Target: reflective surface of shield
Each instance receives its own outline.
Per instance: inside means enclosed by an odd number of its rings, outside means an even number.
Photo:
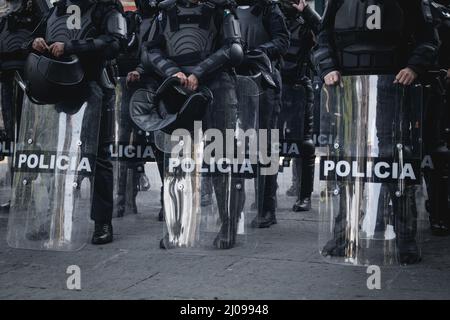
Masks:
[[[116,89],[116,106],[114,110],[114,126],[113,141],[109,148],[109,154],[113,163],[114,179],[114,209],[113,216],[120,217],[133,213],[138,213],[140,209],[137,204],[138,193],[149,191],[150,187],[150,181],[146,173],[150,168],[147,164],[155,161],[155,148],[149,143],[145,132],[136,129],[132,124],[130,116],[129,107],[130,99],[135,89],[127,87],[125,78],[118,78]],[[156,169],[155,166],[151,166],[152,171]],[[151,176],[158,176],[157,172]],[[146,200],[144,195],[142,200]],[[141,204],[145,205],[145,201]]]
[[[10,200],[11,184],[11,150],[12,142],[9,136],[8,131],[8,126],[5,122],[8,118],[5,113],[9,112],[8,107],[2,104],[5,89],[0,81],[0,109],[1,113],[0,124],[0,205],[4,204]]]
[[[0,213],[9,211],[9,204],[11,197],[12,167],[12,161],[14,150],[14,145],[17,123],[17,119],[19,115],[20,104],[22,100],[22,91],[14,80],[14,76],[12,73],[9,77],[5,75],[2,82],[0,82]]]
[[[256,180],[258,111],[260,90],[257,84],[252,78],[239,76],[235,79],[225,78],[221,83],[228,81],[223,93],[219,93],[219,82],[210,86],[215,102],[211,106],[203,122],[198,123],[192,132],[175,131],[172,135],[155,134],[156,145],[165,145],[164,203],[166,223],[163,242],[166,248],[188,248],[229,249],[243,246],[247,240],[247,229],[252,217],[256,215],[256,199],[255,194]],[[173,152],[167,152],[169,148]]]
[[[15,171],[7,238],[8,244],[14,248],[45,250],[72,251],[80,249],[87,243],[93,190],[95,163],[98,141],[99,124],[102,100],[102,91],[96,83],[90,83],[87,89],[86,100],[52,105],[38,105],[31,102],[26,95],[24,99],[22,118],[18,142],[15,152]]]
[[[418,262],[420,258],[420,250],[419,246],[424,222],[424,199],[420,169],[421,157],[422,104],[422,88],[419,84],[406,87],[394,84],[394,76],[385,75],[343,77],[343,86],[324,86],[321,99],[321,134],[334,137],[332,143],[325,147],[319,149],[320,161],[319,209],[320,219],[319,243],[321,253],[333,262],[360,265],[374,265],[408,264]]]

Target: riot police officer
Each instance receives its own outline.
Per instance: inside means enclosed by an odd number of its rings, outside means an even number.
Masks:
[[[139,69],[140,48],[143,42],[147,40],[151,24],[157,11],[157,5],[156,1],[137,1],[134,10],[124,12],[127,23],[127,29],[128,33],[127,42],[127,49],[121,53],[117,59],[119,79],[116,88],[119,91],[120,101],[116,101],[118,104],[114,118],[117,129],[114,141],[116,150],[124,150],[127,148],[132,150],[143,149],[147,148],[145,133],[139,130],[133,129],[129,113],[129,104],[131,97],[135,91],[137,86],[132,83],[138,80],[139,73],[134,70]],[[120,152],[113,154],[120,156],[114,161],[115,187],[115,195],[114,200],[115,210],[114,214],[120,217],[125,216],[128,207],[134,214],[138,213],[136,202],[138,191],[147,191],[150,187],[150,182],[145,173],[145,162],[153,159],[139,157],[137,152],[128,153],[127,157]],[[131,186],[128,189],[127,184]]]
[[[209,108],[205,117],[210,120],[212,115],[217,114],[212,121],[207,120],[204,126],[221,130],[236,128],[237,117],[235,88],[234,81],[229,71],[230,67],[241,62],[243,54],[240,42],[239,29],[233,12],[232,3],[228,1],[211,0],[203,2],[196,0],[167,0],[160,3],[160,14],[154,25],[153,36],[147,44],[142,61],[148,72],[156,73],[161,80],[177,77],[183,88],[195,92],[202,86],[206,86],[211,91],[215,101]],[[229,175],[219,175],[212,177],[213,184],[218,204],[219,217],[221,221],[221,227],[217,236],[214,240],[214,247],[221,249],[227,249],[234,246],[237,229],[236,223],[240,210],[229,210],[228,205],[236,190],[229,194],[225,189],[229,184]],[[165,213],[169,234],[177,235],[188,230],[189,226],[183,226],[183,220],[188,220],[190,215],[196,214],[196,210],[183,211],[184,205],[180,208],[181,212],[177,211],[178,204],[177,200],[186,203],[191,200],[175,199],[178,190],[172,189],[177,181],[168,181],[171,177],[164,177],[165,188],[171,189],[165,195]],[[160,247],[164,249],[178,244],[167,235],[160,243]],[[176,217],[176,221],[172,221],[172,216]],[[168,199],[174,203],[167,203]]]
[[[295,193],[297,200],[293,208],[294,211],[309,211],[311,207],[311,195],[313,190],[315,158],[314,151],[314,144],[312,140],[314,95],[311,81],[314,69],[311,59],[311,51],[314,44],[314,32],[317,32],[320,24],[320,16],[310,7],[306,1],[302,0],[297,5],[289,1],[281,3],[281,8],[287,19],[287,23],[291,34],[291,44],[287,53],[284,57],[284,62],[281,72],[283,83],[282,97],[283,101],[280,117],[280,128],[285,139],[293,139],[301,141],[301,159],[294,159],[293,177]]]
[[[426,7],[428,15],[432,16],[439,34],[441,42],[437,64],[427,74],[424,81],[426,85],[426,102],[424,116],[424,137],[423,142],[424,155],[423,167],[427,189],[428,199],[426,203],[426,207],[430,214],[430,223],[432,234],[439,236],[450,235],[450,220],[449,183],[449,168],[450,158],[448,134],[449,134],[449,104],[448,95],[450,72],[450,1],[446,0],[431,1]]]
[[[286,25],[284,16],[277,3],[269,0],[239,0],[237,3],[238,7],[236,11],[241,27],[242,38],[246,52],[254,54],[256,51],[267,56],[271,62],[270,70],[272,71],[270,75],[271,80],[266,76],[262,84],[264,93],[260,104],[259,117],[259,129],[277,129],[279,115],[281,106],[281,82],[280,69],[282,56],[288,51],[290,35]],[[264,176],[262,175],[258,176],[257,197],[257,204],[258,214],[250,225],[255,228],[267,228],[276,223],[276,208],[277,174]],[[245,66],[246,61],[242,64]]]
[[[100,100],[95,99],[97,108],[102,108],[99,149],[96,160],[95,183],[91,217],[95,223],[95,229],[92,239],[93,244],[105,244],[113,241],[112,215],[113,205],[113,187],[112,164],[108,159],[106,147],[111,140],[111,113],[114,107],[114,91],[111,85],[114,75],[107,72],[108,62],[115,58],[125,43],[126,35],[126,24],[123,14],[123,9],[119,1],[73,0],[62,0],[54,3],[54,7],[51,11],[46,20],[35,33],[35,38],[32,44],[32,49],[40,53],[45,53],[57,58],[74,54],[78,56],[81,62],[89,88],[88,96],[95,97],[101,97]],[[72,14],[76,15],[71,18],[79,19],[78,27],[70,29],[68,21]]]
[[[392,109],[391,104],[393,92],[393,83],[409,87],[433,65],[437,56],[439,41],[432,24],[423,7],[429,0],[364,1],[350,0],[330,0],[325,11],[314,57],[320,73],[326,84],[331,86],[340,84],[342,75],[394,74],[394,78],[382,77],[378,82],[378,96],[376,116],[376,126],[380,157],[393,157],[393,148],[388,144],[394,135],[392,124],[399,111]],[[416,241],[417,224],[416,226],[417,212],[413,187],[405,187],[404,193],[395,193],[393,186],[389,186],[389,191],[393,204],[395,222],[394,223],[399,260],[402,265],[419,262],[420,255]],[[344,204],[335,220],[334,231],[334,239],[330,240],[322,250],[323,256],[343,256],[348,242],[345,235],[346,228]],[[405,153],[406,157],[415,148],[407,138],[403,137],[400,145],[405,144]],[[402,114],[404,123],[409,123],[408,115]],[[345,192],[341,193],[341,204],[345,199]],[[398,131],[406,128],[393,128]]]
[[[27,51],[22,48],[23,44],[31,41],[31,34],[43,17],[49,11],[49,4],[44,0],[16,0],[14,1],[3,1],[0,11],[0,89],[1,91],[0,104],[1,115],[4,128],[0,134],[0,138],[2,146],[1,155],[8,157],[12,151],[12,143],[15,139],[16,126],[20,121],[20,116],[22,97],[22,91],[18,89],[14,77],[16,71],[22,73]],[[8,199],[9,195],[5,195],[1,192],[3,199],[1,199],[1,209],[7,210],[9,207]],[[1,186],[9,184],[1,176]],[[2,175],[10,170],[2,170]]]
[[[132,52],[131,56],[133,61],[132,68],[128,70],[127,79],[126,81],[130,91],[130,97],[137,87],[149,87],[154,88],[158,86],[154,75],[152,72],[145,72],[143,65],[140,62],[140,58],[143,45],[153,36],[151,35],[152,27],[158,12],[158,3],[161,1],[145,0],[135,0],[137,11],[130,14],[127,18],[128,21],[132,20],[131,26],[128,30],[130,34],[134,34],[136,39],[135,42],[128,51]],[[157,148],[153,148],[154,153],[158,167],[158,171],[163,182],[163,156]],[[163,200],[163,187],[161,187],[160,196],[161,208],[158,215],[158,221],[164,221]],[[153,136],[151,135],[146,137],[146,141],[150,142],[154,146]]]

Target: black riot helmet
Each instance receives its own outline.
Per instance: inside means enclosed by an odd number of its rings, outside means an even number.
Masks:
[[[24,78],[26,86],[26,90],[27,94],[31,100],[38,104],[54,104],[65,101],[78,100],[85,84],[84,79],[84,71],[78,58],[74,55],[59,59],[31,53],[26,60],[24,71]]]
[[[130,102],[130,116],[135,125],[141,130],[146,132],[161,131],[169,133],[178,128],[183,128],[189,130],[193,130],[194,121],[199,121],[203,118],[208,106],[212,102],[213,98],[212,92],[206,87],[200,87],[198,91],[194,92],[182,87],[180,81],[177,77],[170,77],[164,81],[156,91],[145,89],[138,89],[133,95]]]
[[[149,17],[155,15],[158,10],[158,6],[159,0],[135,0],[136,5],[138,12],[142,14],[145,17]]]
[[[0,0],[0,18],[6,16],[10,14],[18,11],[22,8],[23,2],[22,0]]]

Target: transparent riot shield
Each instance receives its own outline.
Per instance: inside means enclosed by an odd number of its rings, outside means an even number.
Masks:
[[[11,184],[11,162],[12,140],[8,128],[8,116],[5,117],[5,113],[9,113],[10,109],[4,101],[4,96],[8,93],[6,89],[0,81],[0,109],[1,113],[0,124],[0,206],[6,204],[10,200]],[[2,213],[1,209],[0,213]]]
[[[236,95],[231,95],[231,100],[218,102],[218,96],[214,96],[215,102],[209,107],[209,111],[203,122],[197,122],[193,131],[177,130],[170,135],[160,133],[156,135],[157,146],[165,145],[164,196],[164,208],[166,221],[162,246],[169,249],[183,248],[198,249],[229,249],[243,246],[247,240],[247,227],[257,212],[257,202],[255,189],[257,185],[258,115],[260,88],[252,78],[239,76],[233,80]]]
[[[0,213],[7,213],[9,209],[9,204],[11,197],[12,169],[12,161],[14,150],[14,144],[16,128],[16,123],[18,115],[18,105],[22,100],[22,96],[19,88],[14,79],[13,74],[8,77],[4,76],[3,83],[0,82]]]
[[[390,75],[372,75],[344,77],[341,86],[324,86],[321,99],[321,134],[334,137],[333,143],[319,150],[320,160],[319,207],[320,221],[319,242],[321,254],[333,262],[357,265],[373,265],[410,264],[420,261],[420,245],[424,219],[424,199],[420,169],[421,160],[422,88],[419,84],[407,87],[394,84],[395,77]]]
[[[131,97],[136,89],[132,87],[128,87],[125,78],[120,78],[117,80],[116,93],[116,106],[114,110],[114,130],[112,143],[109,147],[109,154],[113,164],[114,180],[114,207],[113,216],[118,217],[122,217],[129,214],[137,214],[144,207],[150,204],[152,197],[144,196],[138,197],[139,192],[146,192],[150,190],[150,180],[145,171],[158,169],[154,166],[149,166],[148,162],[155,162],[155,153],[154,146],[150,144],[146,133],[133,127],[130,116],[129,107]]]
[[[89,221],[93,192],[95,164],[97,149],[102,100],[102,90],[95,83],[90,83],[84,92],[79,95],[88,97],[80,101],[50,105],[40,105],[32,102],[26,95],[24,99],[21,124],[15,155],[11,207],[7,235],[7,243],[14,248],[45,250],[68,251],[80,250],[88,241]]]

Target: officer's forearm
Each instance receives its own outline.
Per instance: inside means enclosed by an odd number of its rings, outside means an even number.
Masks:
[[[104,56],[108,59],[112,59],[116,57],[120,51],[121,45],[119,40],[111,36],[105,36],[83,40],[73,40],[65,44],[65,54],[95,53],[100,54]]]
[[[305,20],[308,24],[311,29],[313,30],[314,34],[318,33],[320,28],[321,18],[319,14],[313,9],[312,9],[310,5],[307,5],[301,15]]]
[[[338,66],[336,62],[335,55],[331,42],[331,38],[327,30],[323,30],[318,37],[318,44],[314,50],[313,55],[313,59],[314,63],[322,78],[327,74],[332,71],[338,70]]]
[[[277,59],[286,54],[287,51],[289,47],[289,37],[284,36],[273,40],[274,41],[267,42],[259,46],[258,49],[262,51],[267,54],[267,55],[272,61]]]
[[[278,59],[282,56],[286,54],[288,49],[290,45],[290,33],[286,25],[285,20],[281,12],[278,7],[276,7],[271,17],[266,23],[271,34],[272,40],[265,43],[261,45],[257,48],[267,54],[267,55],[272,61]]]
[[[143,49],[141,56],[141,64],[145,72],[149,72],[152,71],[163,77],[170,77],[182,70],[171,60],[166,58],[162,51],[159,49],[153,48],[155,49]]]
[[[411,56],[408,62],[408,67],[412,68],[418,75],[422,74],[432,67],[437,60],[438,48],[435,44],[431,43],[423,43],[416,47]]]
[[[242,47],[238,44],[235,43],[230,46],[225,46],[220,49],[203,61],[197,65],[194,69],[192,73],[200,80],[207,75],[211,74],[211,73],[220,69],[224,66],[229,63],[233,66],[238,66],[242,62],[243,58],[243,52]]]

